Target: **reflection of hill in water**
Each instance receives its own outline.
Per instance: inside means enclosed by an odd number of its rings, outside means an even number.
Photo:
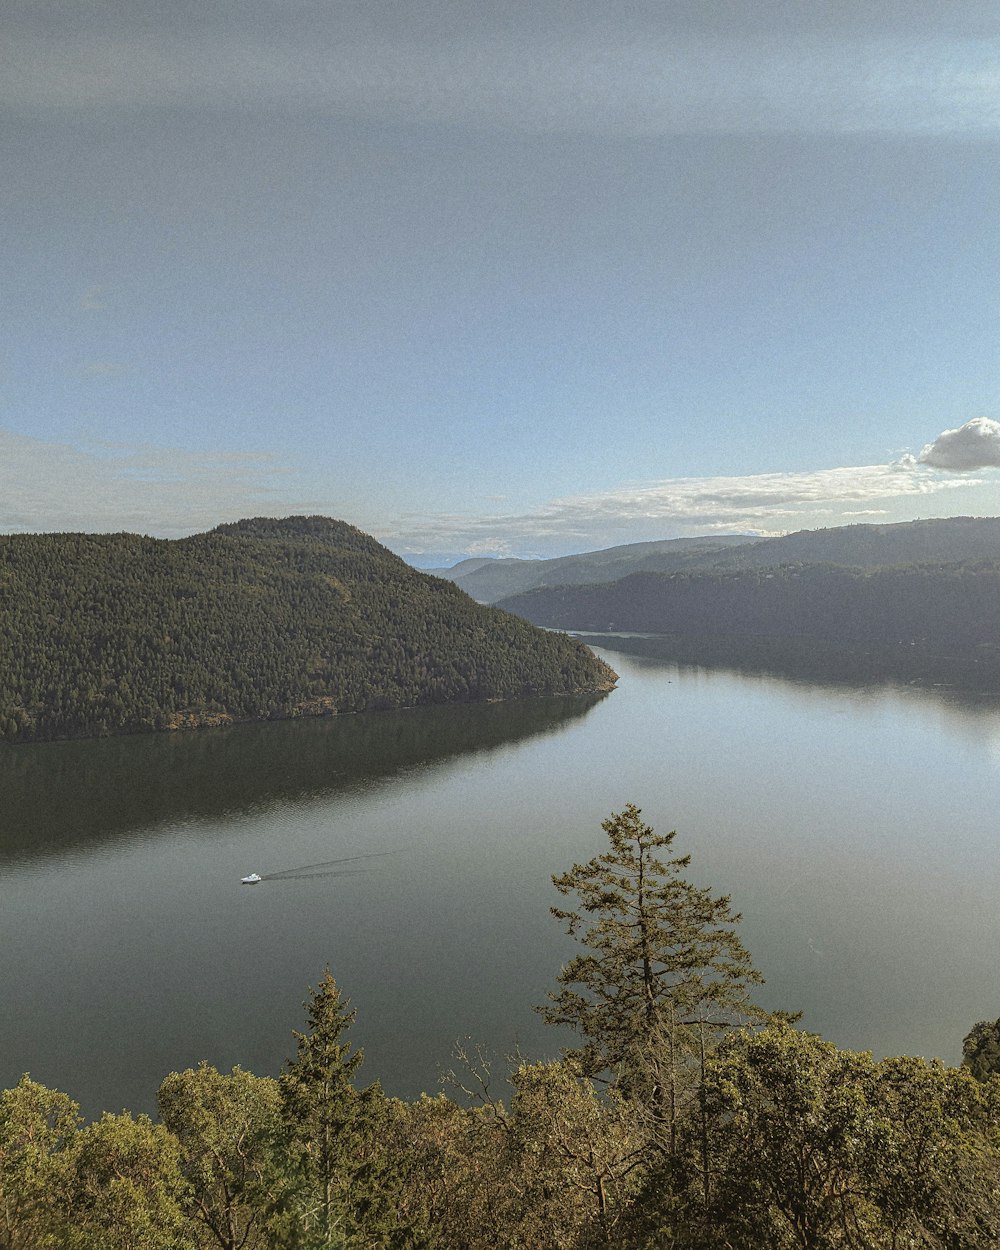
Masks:
[[[127,831],[186,818],[209,818],[312,795],[345,791],[408,768],[486,751],[557,730],[590,710],[603,696],[571,696],[262,723],[187,732],[0,747],[0,860],[100,841]]]
[[[962,713],[996,713],[1000,696],[1000,656],[995,648],[957,649],[947,656],[918,646],[839,645],[794,639],[745,638],[739,639],[642,634],[597,634],[574,632],[573,636],[603,650],[690,668],[714,669],[730,673],[771,677],[799,684],[845,688],[907,687]]]

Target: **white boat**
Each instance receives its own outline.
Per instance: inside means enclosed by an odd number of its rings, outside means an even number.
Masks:
[[[252,873],[241,878],[241,884],[255,884],[261,882],[263,878],[258,873]]]

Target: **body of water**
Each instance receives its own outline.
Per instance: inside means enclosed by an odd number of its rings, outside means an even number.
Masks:
[[[328,964],[359,1014],[352,1036],[367,1051],[362,1076],[403,1097],[435,1090],[457,1039],[470,1037],[501,1053],[554,1054],[562,1041],[533,1014],[572,948],[547,909],[559,901],[549,877],[604,850],[603,818],[634,800],[658,830],[678,829],[675,851],[692,854],[691,880],[731,895],[744,916],[742,935],[764,977],[763,1005],[805,1011],[803,1024],[843,1046],[959,1059],[962,1036],[975,1020],[1000,1016],[997,801],[1000,778],[1000,705],[942,692],[810,683],[673,665],[608,653],[621,685],[606,698],[442,708],[152,736],[0,748],[0,1086],[12,1085],[23,1071],[78,1098],[85,1110],[152,1110],[161,1077],[200,1060],[274,1075],[291,1051],[307,990]],[[266,877],[257,887],[238,884],[252,870]]]

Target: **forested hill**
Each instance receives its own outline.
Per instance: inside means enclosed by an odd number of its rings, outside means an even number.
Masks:
[[[181,540],[160,540],[129,534],[31,534],[0,537],[0,735],[10,741],[110,734],[256,719],[611,689],[615,674],[579,643],[541,631],[498,609],[478,605],[451,583],[415,571],[371,537],[340,521],[320,517],[246,520]]]
[[[875,569],[891,565],[950,563],[974,560],[1000,560],[1000,517],[951,517],[926,519],[890,524],[862,524],[801,531],[744,545],[721,554],[710,561],[713,567],[758,568],[800,563],[830,563],[858,568]]]
[[[672,574],[636,574],[609,585],[539,589],[503,601],[503,606],[538,624],[587,632],[632,631],[700,637],[813,639],[818,641],[905,644],[914,643],[943,649],[1000,646],[1000,560],[939,564],[905,565],[869,570],[823,565],[788,565],[775,568]]]
[[[449,569],[432,570],[438,575],[451,579],[480,602],[499,602],[541,586],[609,584],[636,573],[676,573],[730,569],[771,568],[786,564],[827,563],[867,569],[902,564],[1000,559],[1000,518],[952,517],[888,524],[861,524],[802,531],[767,539],[744,536],[710,536],[637,543],[548,560],[470,558]]]
[[[636,572],[671,572],[708,565],[734,548],[747,544],[759,546],[759,541],[749,536],[724,536],[674,539],[635,543],[551,559],[477,558],[462,561],[451,568],[432,569],[428,571],[453,581],[480,602],[491,602],[541,586],[580,585],[614,581]]]

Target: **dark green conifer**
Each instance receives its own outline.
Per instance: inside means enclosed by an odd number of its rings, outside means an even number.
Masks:
[[[691,857],[667,858],[676,833],[660,835],[642,821],[640,809],[632,803],[601,825],[610,839],[609,851],[552,879],[561,894],[578,896],[578,910],[551,909],[586,950],[564,966],[558,978],[561,988],[549,995],[550,1004],[540,1009],[548,1022],[575,1028],[584,1044],[572,1053],[590,1075],[610,1074],[623,1094],[645,1105],[675,1150],[682,1070],[704,1068],[706,1054],[716,1037],[733,1024],[765,1015],[750,1002],[749,987],[762,981],[734,928],[741,917],[731,911],[729,896],[715,896],[683,879]]]
[[[249,521],[183,540],[156,540],[127,535],[0,535],[0,740],[20,741],[185,728],[257,719],[309,716],[414,705],[609,690],[615,674],[581,645],[561,635],[543,633],[509,614],[476,604],[451,583],[420,573],[353,527],[321,518]]]
[[[411,1250],[429,1244],[422,1232],[401,1214],[393,1202],[402,1180],[400,1160],[387,1154],[389,1106],[378,1082],[360,1091],[353,1082],[364,1055],[344,1038],[356,1016],[328,970],[307,1004],[308,1031],[294,1032],[297,1053],[279,1079],[291,1176],[282,1209],[274,1224],[273,1244],[283,1250]]]
[[[286,1206],[293,1217],[287,1224],[285,1245],[299,1247],[332,1247],[348,1244],[348,1216],[355,1173],[359,1165],[355,1142],[363,1112],[362,1098],[352,1081],[363,1060],[363,1053],[343,1037],[355,1019],[328,969],[307,1004],[308,1030],[295,1033],[296,1054],[279,1080],[293,1177]]]

